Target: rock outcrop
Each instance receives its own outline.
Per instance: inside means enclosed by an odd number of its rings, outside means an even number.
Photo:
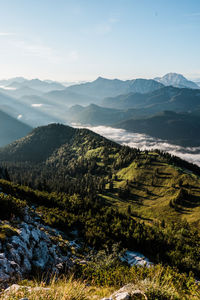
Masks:
[[[48,271],[51,273],[59,273],[65,269],[69,268],[73,265],[71,251],[71,245],[76,248],[77,244],[75,242],[71,242],[63,238],[62,233],[59,231],[43,224],[39,219],[37,215],[32,213],[32,217],[29,212],[25,212],[24,220],[18,221],[19,222],[14,221],[15,225],[14,230],[12,235],[0,240],[0,283],[3,283],[16,280],[24,277],[24,275],[29,274],[35,270],[40,270],[43,272]],[[7,221],[0,221],[0,225],[9,228],[14,226],[12,221],[12,225]],[[61,244],[64,245],[65,253],[62,252]]]
[[[149,261],[149,259],[142,254],[138,252],[132,251],[128,251],[130,250],[126,251],[122,259],[120,260],[125,261],[131,266],[135,265],[138,266],[145,266],[149,267],[154,264],[153,263]]]

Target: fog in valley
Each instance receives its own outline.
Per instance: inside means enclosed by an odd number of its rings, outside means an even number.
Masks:
[[[200,147],[183,147],[176,145],[170,144],[163,140],[154,138],[144,134],[135,133],[126,131],[127,130],[120,129],[104,126],[79,126],[73,124],[73,127],[86,128],[91,130],[105,137],[121,144],[126,145],[133,148],[138,148],[142,150],[149,149],[157,149],[168,152],[173,155],[177,156],[192,163],[194,163],[200,166]]]

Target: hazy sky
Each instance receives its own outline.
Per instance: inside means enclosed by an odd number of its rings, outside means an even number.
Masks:
[[[189,77],[200,77],[200,0],[71,0],[0,0],[0,78],[6,78],[15,76],[36,77],[43,79],[51,79],[72,81],[77,80],[92,80],[99,76],[110,78],[118,78],[125,79],[139,77],[149,78],[164,74],[168,72],[177,72]]]

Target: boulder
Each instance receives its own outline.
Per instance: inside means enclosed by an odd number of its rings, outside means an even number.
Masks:
[[[123,287],[119,290],[112,294],[110,297],[101,299],[102,300],[127,300],[138,299],[142,299],[147,300],[147,297],[144,292],[138,289],[132,284],[129,284]]]

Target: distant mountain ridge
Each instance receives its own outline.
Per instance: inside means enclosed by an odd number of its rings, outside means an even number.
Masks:
[[[45,125],[54,122],[56,122],[60,121],[59,118],[49,115],[47,113],[40,111],[35,107],[31,107],[28,103],[23,103],[16,99],[5,94],[0,92],[0,110],[8,114],[16,119],[18,118],[23,122],[27,124],[32,127],[35,127],[41,125]]]
[[[85,107],[78,105],[73,106],[66,112],[67,118],[71,123],[74,123],[86,125],[112,125],[118,122],[129,119],[135,117],[140,114],[139,111],[132,109],[125,110],[121,109],[108,108],[99,106],[94,104],[91,104]]]
[[[29,79],[31,80],[21,77],[18,77],[9,79],[1,80],[0,81],[0,85],[4,86],[8,88],[15,88],[15,89],[27,87],[38,90],[42,92],[48,92],[52,90],[57,90],[66,88],[65,87],[65,86],[58,82],[54,81],[44,81],[37,78],[33,79]]]
[[[132,92],[145,93],[146,93],[160,88],[164,86],[162,84],[150,79],[136,79],[123,81],[118,79],[108,79],[100,77],[99,77],[94,81],[77,85],[74,85],[67,88],[68,91],[72,91],[78,93],[87,95],[93,97],[101,98],[123,94]]]
[[[146,94],[132,93],[104,99],[101,103],[102,106],[111,108],[126,109],[132,108],[137,109],[142,109],[146,114],[150,114],[159,112],[165,110],[169,110],[173,111],[180,112],[194,111],[200,108],[200,90],[196,89],[181,88],[177,88],[170,86],[165,87]]]
[[[21,88],[25,86],[30,88],[38,90],[42,92],[48,92],[54,90],[60,90],[65,88],[65,86],[60,83],[52,81],[51,82],[43,81],[42,81],[38,79],[33,79],[29,80],[24,80],[24,82],[19,82],[15,81],[9,84],[8,87],[13,88]]]

